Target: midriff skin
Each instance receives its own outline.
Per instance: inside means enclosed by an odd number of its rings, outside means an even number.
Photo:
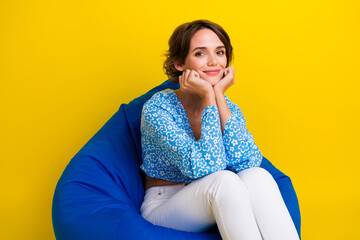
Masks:
[[[180,182],[174,182],[161,179],[156,178],[152,178],[145,174],[145,190],[146,190],[152,187],[157,186],[165,186],[170,185],[183,184]]]

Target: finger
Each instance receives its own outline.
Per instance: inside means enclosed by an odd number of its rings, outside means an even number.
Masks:
[[[222,81],[224,79],[228,79],[229,77],[229,69],[226,68],[224,71],[224,78],[223,76]]]
[[[233,66],[229,67],[225,69],[226,73],[225,77],[226,76],[230,77],[228,78],[233,78],[233,72],[234,74],[233,69],[233,67],[231,67]]]
[[[235,83],[235,79],[234,76],[235,78],[235,73],[234,66],[232,66],[229,68],[230,74],[231,78],[230,76],[230,81],[231,85]]]
[[[187,81],[189,77],[191,71],[189,70],[191,69],[187,69],[185,70],[184,81]]]
[[[200,76],[198,72],[194,70],[192,70],[193,74],[193,76],[197,77],[195,78],[200,78]]]
[[[182,75],[183,81],[183,86],[184,90],[187,89],[189,84],[188,85],[189,80],[189,76],[190,72],[189,69],[186,69],[183,73],[183,77]]]
[[[231,67],[230,67],[226,69],[226,74],[224,78],[223,77],[223,82],[224,84],[228,84],[232,81],[234,77],[233,76],[233,72]]]
[[[235,71],[234,66],[231,66],[232,75],[233,81],[234,83],[235,81]]]
[[[184,87],[185,75],[184,71],[181,76],[181,85],[183,89]]]
[[[190,76],[194,79],[200,79],[200,74],[195,70],[191,70]]]

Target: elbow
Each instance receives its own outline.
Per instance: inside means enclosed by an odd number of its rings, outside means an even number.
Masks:
[[[258,150],[256,151],[255,151],[254,155],[251,157],[249,163],[250,163],[249,165],[253,167],[259,167],[261,165],[263,157],[260,151]]]
[[[256,154],[257,164],[258,167],[261,165],[263,157],[262,153],[258,150]]]
[[[189,169],[188,171],[184,171],[182,172],[183,174],[184,175],[189,178],[193,180],[196,180],[205,176],[211,173],[208,169],[204,169],[200,168],[201,169]]]

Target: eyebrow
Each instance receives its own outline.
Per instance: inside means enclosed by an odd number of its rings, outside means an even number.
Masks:
[[[207,48],[205,47],[197,47],[193,49],[192,52],[196,50],[201,49],[202,50]],[[225,46],[221,45],[223,46],[220,46],[216,47],[216,49],[225,48]]]

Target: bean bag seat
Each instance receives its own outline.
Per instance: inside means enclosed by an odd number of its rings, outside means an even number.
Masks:
[[[144,187],[143,182],[144,174],[139,167],[142,163],[140,125],[141,112],[143,104],[155,93],[166,88],[178,89],[179,85],[168,80],[127,104],[122,104],[119,109],[108,121],[69,162],[58,182],[53,196],[52,215],[53,226],[55,235],[58,240],[68,239],[81,240],[104,239],[109,240],[124,239],[129,240],[133,239],[166,240],[170,239],[199,240],[222,239],[216,227],[205,233],[192,233],[170,229],[154,225],[142,218],[139,211],[144,195]],[[290,179],[271,164],[265,157],[260,165],[271,173],[278,185],[287,207],[298,231],[300,234],[300,212],[297,197]]]

